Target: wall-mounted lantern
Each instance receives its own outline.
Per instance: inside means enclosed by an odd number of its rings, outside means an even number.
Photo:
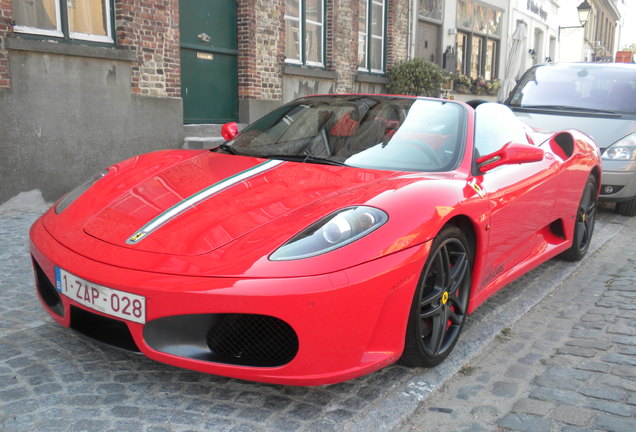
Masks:
[[[590,14],[592,10],[592,6],[585,0],[577,6],[578,15],[579,21],[581,25],[579,26],[563,26],[565,27],[559,26],[558,29],[558,40],[560,40],[560,35],[561,29],[567,29],[580,28],[584,28],[589,19]]]

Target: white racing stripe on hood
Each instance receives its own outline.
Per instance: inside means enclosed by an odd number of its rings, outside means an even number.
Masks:
[[[270,160],[254,167],[236,174],[222,181],[209,186],[171,207],[150,221],[126,240],[126,244],[133,244],[137,243],[166,223],[182,213],[214,195],[243,181],[258,175],[285,162],[278,160]]]

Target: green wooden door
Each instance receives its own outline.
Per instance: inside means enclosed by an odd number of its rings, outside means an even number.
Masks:
[[[236,25],[236,0],[180,0],[180,18],[181,86],[184,109],[184,123],[222,123],[238,120],[237,48]]]

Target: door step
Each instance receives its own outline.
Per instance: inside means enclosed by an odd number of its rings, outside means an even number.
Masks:
[[[184,143],[182,148],[187,149],[203,149],[215,147],[225,142],[225,140],[221,135],[222,124],[184,124]],[[238,124],[240,131],[246,125],[242,124]]]
[[[185,137],[184,142],[183,149],[204,149],[216,147],[226,141],[220,136],[218,137]]]

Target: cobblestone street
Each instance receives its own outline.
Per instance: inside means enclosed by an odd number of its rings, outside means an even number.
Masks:
[[[27,231],[39,213],[12,211],[0,214],[0,315],[0,430],[7,431],[333,431],[387,431],[397,427],[422,403],[454,409],[451,414],[424,411],[424,429],[417,417],[404,430],[478,430],[454,417],[481,391],[495,393],[493,403],[479,402],[482,430],[493,430],[493,425],[518,430],[546,430],[544,424],[569,424],[559,415],[579,421],[588,415],[601,430],[623,430],[634,421],[634,337],[634,244],[617,256],[599,252],[603,271],[594,274],[597,256],[582,265],[552,260],[505,289],[473,314],[453,355],[442,366],[428,370],[392,366],[365,377],[337,385],[310,388],[258,384],[182,370],[97,344],[52,322],[36,298],[28,249]],[[498,366],[491,372],[479,366],[470,378],[456,372],[508,325],[513,333],[487,347],[498,363],[514,358],[514,368]],[[608,213],[602,215],[592,247],[596,249],[616,236],[625,221],[630,223],[620,237],[622,244],[634,238],[635,221]],[[577,270],[574,287],[567,285],[531,311],[531,329],[518,329],[513,323]],[[441,403],[436,390],[455,375],[462,390],[448,396],[448,402]],[[453,420],[447,428],[430,428],[432,416]],[[578,322],[576,330],[570,331],[564,322]],[[563,383],[566,378],[575,379],[576,389]],[[527,425],[536,423],[545,429],[527,429]],[[514,396],[524,395],[513,409]],[[544,318],[543,314],[556,314],[556,318]],[[538,341],[528,344],[523,341],[533,338]],[[544,371],[533,369],[539,363]],[[589,299],[597,305],[586,306]],[[571,407],[561,411],[557,406]]]
[[[595,254],[589,265],[582,267],[513,326],[497,336],[482,353],[425,403],[399,431],[513,431],[536,432],[565,431],[572,432],[597,431],[636,432],[636,241],[636,219],[626,219],[624,228],[615,239]]]

